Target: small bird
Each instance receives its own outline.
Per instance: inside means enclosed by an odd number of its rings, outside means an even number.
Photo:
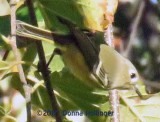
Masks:
[[[89,86],[93,87],[109,89],[109,90],[114,89],[135,89],[138,94],[140,93],[138,89],[136,87],[136,83],[138,82],[139,78],[138,72],[132,63],[117,52],[116,50],[104,43],[97,45],[84,33],[77,26],[66,20],[60,19],[61,22],[66,25],[69,29],[71,34],[69,35],[60,35],[50,31],[38,28],[18,20],[17,21],[17,35],[29,38],[35,39],[39,39],[56,45],[58,51],[61,56],[65,64],[75,76],[81,80],[86,84]]]

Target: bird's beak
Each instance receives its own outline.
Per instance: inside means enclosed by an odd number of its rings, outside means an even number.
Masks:
[[[144,99],[143,96],[135,84],[134,86],[135,92],[136,92],[138,96],[142,99]]]
[[[149,95],[145,96],[147,95],[142,95],[140,91],[135,84],[134,89],[136,93],[137,93],[140,98],[140,99],[145,100],[151,97],[153,95]]]

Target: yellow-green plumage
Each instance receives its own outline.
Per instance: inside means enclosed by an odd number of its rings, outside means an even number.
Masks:
[[[61,54],[65,64],[76,77],[82,80],[86,84],[92,87],[96,87],[98,88],[100,87],[112,89],[118,88],[119,89],[131,89],[133,86],[139,79],[137,71],[131,62],[127,59],[122,56],[112,48],[104,44],[100,44],[100,50],[95,47],[87,37],[86,40],[85,35],[78,30],[74,29],[74,27],[73,26],[72,30],[78,42],[77,43],[79,44],[74,43],[58,44],[58,41],[54,42],[59,45],[57,47],[61,50]],[[17,26],[17,34],[20,36],[28,37],[29,38],[40,39],[53,43],[54,39],[53,33],[52,32],[37,28],[22,22],[18,21]],[[81,39],[85,39],[82,42]],[[98,67],[96,63],[100,63],[98,65]],[[95,70],[91,68],[96,68],[96,70]],[[85,50],[87,49],[88,51]]]
[[[102,66],[107,74],[108,82],[109,82],[109,86],[111,89],[116,88],[123,89],[127,88],[125,89],[132,88],[130,87],[138,81],[138,75],[137,71],[131,62],[127,59],[122,56],[111,47],[110,47],[106,45],[102,44],[101,46],[100,44],[100,52],[99,56],[101,63],[102,61]],[[131,74],[134,73],[136,77],[131,78]]]
[[[64,62],[64,63],[74,75],[78,78],[83,81],[85,81],[85,85],[86,84],[89,86],[93,87],[98,88],[102,87],[101,84],[98,83],[97,79],[93,76],[88,67],[83,56],[77,47],[73,44],[68,44],[70,45],[66,45],[65,48],[64,47],[62,51],[61,49],[61,55]]]

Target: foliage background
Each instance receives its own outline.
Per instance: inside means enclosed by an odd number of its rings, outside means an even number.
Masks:
[[[160,80],[160,11],[160,3],[156,1],[145,0],[145,6],[132,46],[131,51],[128,58],[135,64],[142,78],[148,89],[155,92],[159,92],[160,88],[159,82]],[[89,110],[103,110],[108,111],[110,109],[107,91],[91,89],[83,84],[83,83],[72,75],[64,65],[60,57],[55,56],[50,67],[52,72],[51,76],[52,84],[56,93],[57,98],[61,106],[61,110],[78,110],[82,111]],[[84,13],[80,13],[77,9],[77,3],[73,2],[75,6],[66,6],[69,4],[63,0],[55,0],[46,2],[46,0],[37,0],[34,4],[39,26],[43,28],[45,27],[44,22],[45,20],[47,28],[58,33],[67,34],[68,30],[59,23],[56,18],[55,15],[65,16],[71,20],[77,22],[78,26],[82,28],[87,27],[99,29],[104,28],[99,24],[101,21],[100,15],[103,13],[95,14],[99,6],[93,2],[91,5],[96,8],[92,8],[82,0]],[[20,83],[16,67],[17,61],[16,63],[15,59],[11,50],[9,54],[5,61],[0,60],[0,117],[1,121],[17,121],[21,122],[26,120],[25,103],[23,96],[22,84]],[[23,61],[25,62],[24,69],[27,79],[32,86],[32,120],[38,122],[54,120],[52,117],[46,116],[38,116],[36,111],[44,109],[50,110],[50,106],[48,96],[45,89],[41,75],[37,71],[35,65],[37,65],[38,59],[36,55],[36,50],[35,45],[30,42],[18,38],[19,42],[17,44],[21,53]],[[142,121],[153,122],[160,122],[160,115],[158,111],[160,108],[160,100],[159,93],[152,96],[145,94],[144,85],[140,82],[139,87],[142,93],[149,98],[145,100],[140,100],[134,92],[134,91],[121,92],[120,106],[121,122],[133,121],[134,122]],[[114,44],[117,50],[123,53],[127,46],[132,32],[133,32],[133,23],[136,17],[140,2],[139,0],[132,1],[130,0],[120,0],[119,3],[118,8],[115,14],[114,27]],[[10,33],[10,15],[0,16],[0,32],[1,36],[0,43],[0,49],[1,59],[2,59],[5,51],[11,49],[7,41],[2,37],[4,36],[8,37]],[[30,23],[28,15],[27,6],[18,7],[17,5],[17,19]],[[46,57],[48,60],[55,46],[44,42],[43,42]],[[100,121],[104,121],[105,117],[90,116],[89,119],[96,122]],[[84,119],[75,116],[69,117],[65,120],[73,118],[77,121]],[[0,14],[3,9],[0,6]],[[148,82],[155,85],[147,85]],[[95,21],[91,21],[96,19],[94,18],[100,18]],[[83,19],[85,22],[81,23]],[[109,120],[110,116],[106,119]],[[8,15],[8,12],[4,13]],[[17,4],[20,6],[21,3]]]

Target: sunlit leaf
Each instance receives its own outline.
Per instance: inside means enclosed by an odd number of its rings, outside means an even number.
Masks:
[[[148,98],[144,100],[142,100],[139,98],[135,96],[131,97],[128,96],[129,94],[132,95],[134,94],[130,92],[128,95],[128,92],[126,97],[124,93],[123,96],[123,101],[127,104],[125,105],[129,107],[127,108],[131,110],[129,111],[132,111],[137,119],[138,120],[136,121],[141,120],[148,122],[158,122],[159,119],[160,121],[160,113],[156,110],[160,109],[160,98],[158,94],[157,95],[149,96],[148,94]]]
[[[0,16],[3,16],[11,14],[10,13],[10,7],[8,2],[6,1],[8,0],[0,0]]]
[[[11,48],[10,44],[10,40],[6,37],[5,36],[0,34],[0,40],[2,40],[0,44],[1,45],[3,46],[3,49],[8,50],[6,49],[10,50]]]
[[[71,21],[81,27],[89,28],[93,30],[97,30],[101,31],[108,26],[108,24],[113,22],[114,14],[117,7],[118,0],[111,1],[107,0],[94,0],[96,1],[88,0],[67,0],[69,1],[63,0],[40,0],[36,0],[39,2],[39,6],[46,21],[46,23],[54,24],[54,22],[57,22],[56,18],[50,17],[53,16],[60,16]],[[51,27],[50,25],[49,28]]]

